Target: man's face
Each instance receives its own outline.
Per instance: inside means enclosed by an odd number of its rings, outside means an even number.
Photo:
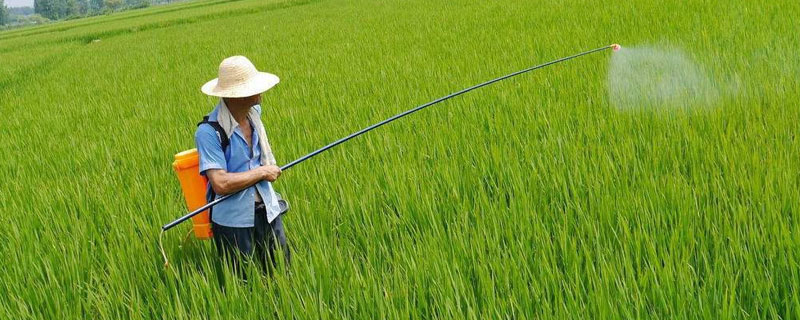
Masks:
[[[237,98],[225,98],[226,104],[229,104],[237,106],[247,106],[251,107],[257,104],[260,104],[261,100],[261,94],[257,94],[249,97]]]

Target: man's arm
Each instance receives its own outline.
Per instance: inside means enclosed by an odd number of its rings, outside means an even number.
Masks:
[[[274,166],[262,166],[245,172],[231,173],[226,171],[227,165],[224,153],[221,147],[220,141],[214,129],[207,125],[205,126],[199,126],[195,134],[195,138],[199,156],[199,172],[208,178],[215,193],[222,195],[235,192],[258,182],[262,180],[275,181],[281,173],[280,167]]]
[[[219,195],[223,195],[235,192],[250,186],[262,180],[273,182],[280,176],[281,172],[280,168],[271,164],[270,166],[263,166],[244,172],[230,173],[222,169],[212,169],[206,171],[206,175],[211,183],[214,192]]]

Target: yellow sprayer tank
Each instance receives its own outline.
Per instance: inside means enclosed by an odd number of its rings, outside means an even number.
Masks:
[[[196,148],[178,153],[174,157],[173,167],[177,174],[187,205],[189,211],[193,211],[207,203],[206,196],[207,178],[199,173],[199,155]],[[199,239],[207,239],[212,237],[212,233],[209,214],[208,210],[198,214],[191,218],[195,236]]]

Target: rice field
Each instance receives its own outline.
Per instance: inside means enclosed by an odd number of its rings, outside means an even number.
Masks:
[[[789,0],[737,2],[689,1],[507,1],[216,0],[189,2],[0,32],[0,235],[0,319],[223,319],[314,318],[327,319],[724,318],[800,319],[800,81],[799,2]],[[219,61],[236,53],[249,57],[259,69],[280,75],[282,82],[263,96],[264,119],[276,157],[281,165],[374,122],[468,86],[533,65],[618,42],[628,50],[598,53],[501,82],[444,103],[377,130],[286,171],[274,186],[294,207],[284,220],[293,250],[293,266],[269,278],[249,269],[255,280],[244,283],[220,264],[212,242],[185,238],[188,223],[167,232],[163,243],[171,265],[165,269],[157,246],[160,226],[187,212],[172,166],[173,154],[194,147],[195,124],[217,103],[199,92],[200,85],[216,76]],[[690,62],[691,82],[680,72],[672,74],[667,93],[651,99],[653,86],[639,85],[683,65]],[[682,62],[654,68],[678,55]],[[635,69],[630,62],[638,56],[646,58]],[[712,89],[696,90],[695,82]]]

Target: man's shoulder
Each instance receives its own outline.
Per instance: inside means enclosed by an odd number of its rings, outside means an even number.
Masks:
[[[198,142],[208,142],[211,140],[219,142],[221,138],[216,128],[209,123],[205,122],[202,122],[197,125],[195,132],[195,136]]]
[[[201,123],[203,124],[198,125],[195,132],[195,141],[198,148],[221,148],[221,140],[216,131],[212,126],[206,123]]]
[[[195,134],[196,136],[212,134],[216,135],[216,131],[210,124],[206,123],[200,123],[196,128]]]

